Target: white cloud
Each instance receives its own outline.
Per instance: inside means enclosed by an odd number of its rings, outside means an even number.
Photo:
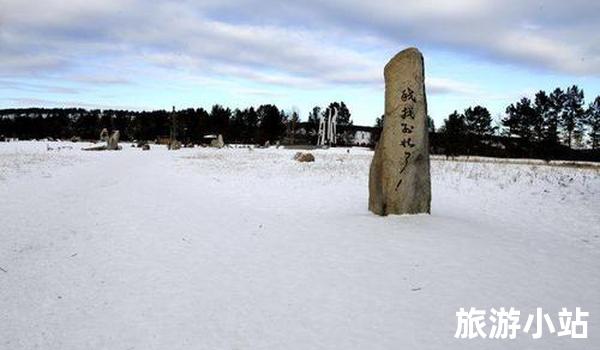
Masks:
[[[113,105],[90,103],[72,100],[56,100],[33,98],[6,98],[2,100],[8,101],[17,106],[28,107],[35,106],[53,108],[51,107],[74,108],[101,109],[112,109],[119,110],[117,109],[132,110],[137,110],[139,109],[131,106]]]
[[[480,93],[480,89],[474,85],[450,79],[442,78],[437,78],[434,77],[430,78],[426,78],[426,86],[428,94],[455,94],[474,95]]]
[[[153,75],[153,67],[200,77],[233,77],[264,84],[309,88],[327,85],[382,85],[382,68],[390,56],[402,46],[415,45],[433,49],[438,48],[501,63],[510,63],[554,72],[598,76],[600,72],[600,38],[592,35],[600,30],[596,16],[600,11],[599,2],[574,0],[567,4],[558,2],[469,0],[445,1],[406,1],[384,0],[367,2],[360,0],[306,1],[236,0],[211,1],[71,0],[1,0],[0,15],[0,76],[15,78],[24,77],[45,77],[95,84],[117,84],[135,82],[135,76]],[[478,89],[469,83],[428,76],[428,93],[475,94]],[[110,78],[100,78],[110,69]]]

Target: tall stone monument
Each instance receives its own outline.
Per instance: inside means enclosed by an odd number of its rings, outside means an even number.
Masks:
[[[424,81],[424,67],[423,56],[417,48],[408,48],[399,53],[389,61],[384,70],[385,84],[385,113],[383,129],[371,165],[369,183],[369,210],[378,215],[430,213],[431,193],[427,108]]]

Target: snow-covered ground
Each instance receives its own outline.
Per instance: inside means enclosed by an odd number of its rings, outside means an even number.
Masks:
[[[57,143],[31,142],[0,143],[0,349],[470,349],[600,349],[600,170],[564,167],[432,160],[433,215],[376,217],[367,211],[369,163],[373,153],[363,149],[316,150],[316,163],[298,163],[292,160],[295,151],[279,149],[185,149],[171,152],[157,145],[147,153],[126,144],[121,152],[81,152],[83,144]],[[588,311],[588,339],[573,339],[545,333],[539,340],[519,331],[516,340],[454,339],[459,307],[486,309],[512,306],[522,311],[521,326],[537,306],[550,314],[558,329],[557,312],[563,307]]]

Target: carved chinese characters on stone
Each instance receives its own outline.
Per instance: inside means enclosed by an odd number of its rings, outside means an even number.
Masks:
[[[385,114],[383,130],[371,166],[369,184],[369,209],[378,215],[430,213],[431,194],[429,160],[429,148],[427,124],[427,112],[424,82],[424,71],[422,54],[416,49],[410,48],[399,53],[385,66]]]

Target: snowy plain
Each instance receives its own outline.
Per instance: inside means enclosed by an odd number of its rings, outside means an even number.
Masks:
[[[432,160],[432,215],[377,217],[367,210],[369,165],[373,152],[363,149],[315,150],[315,163],[298,163],[292,160],[295,151],[280,149],[184,149],[171,152],[158,145],[146,153],[125,143],[122,152],[82,152],[83,143],[12,142],[0,144],[0,349],[455,349],[600,349],[600,171],[596,169],[533,165]],[[563,307],[588,311],[588,339],[572,339],[545,332],[540,340],[519,331],[516,340],[454,339],[459,307],[486,309],[513,306],[521,311],[521,323],[540,306],[557,322],[556,313]]]

